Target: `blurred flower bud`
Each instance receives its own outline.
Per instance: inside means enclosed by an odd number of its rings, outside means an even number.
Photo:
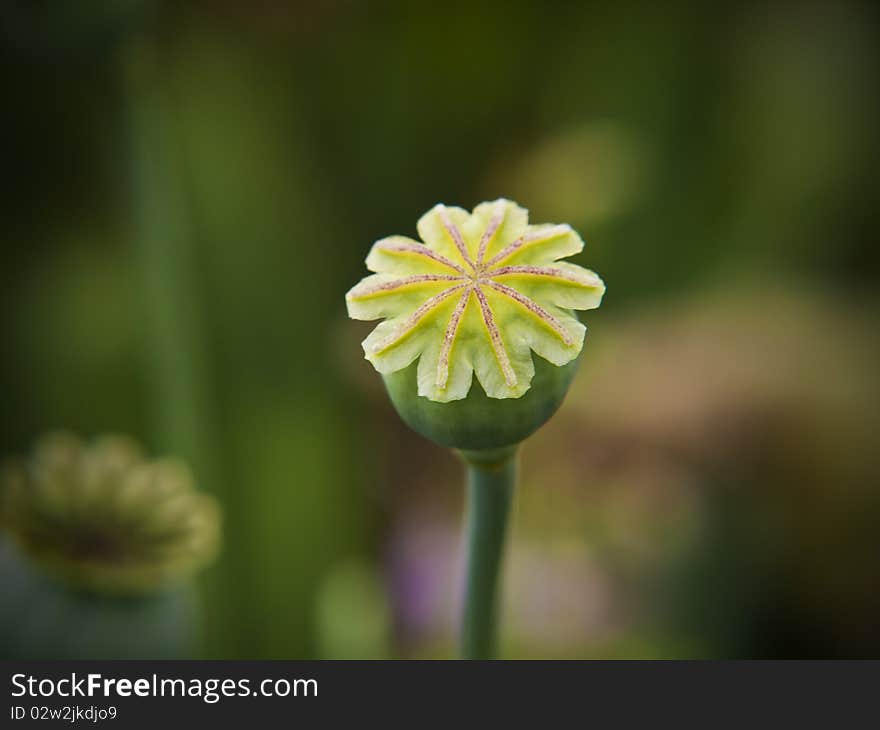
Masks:
[[[136,442],[123,436],[104,436],[88,446],[70,433],[52,433],[39,440],[29,460],[8,465],[0,485],[0,523],[30,561],[78,589],[115,594],[144,594],[158,592],[190,576],[214,557],[219,545],[220,513],[214,498],[195,490],[189,470],[181,463],[168,460],[146,460]]]

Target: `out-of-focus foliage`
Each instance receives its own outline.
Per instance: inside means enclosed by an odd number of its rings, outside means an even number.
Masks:
[[[859,308],[833,297],[745,285],[614,318],[609,335],[593,351],[561,412],[524,447],[522,486],[507,588],[509,650],[517,654],[621,657],[702,656],[873,655],[880,639],[873,617],[880,606],[880,580],[869,557],[876,550],[880,473],[875,457],[880,339],[872,322]],[[447,616],[457,598],[455,567],[458,504],[449,500],[430,509],[408,506],[401,516],[395,578],[416,646],[427,647],[448,631]],[[743,357],[748,347],[776,353],[772,358]]]
[[[526,446],[507,583],[507,654],[537,656],[864,656],[878,653],[876,563],[880,492],[875,464],[877,211],[878,16],[871,4],[854,2],[726,5],[487,3],[127,3],[5,3],[0,11],[0,76],[4,93],[4,256],[0,316],[6,356],[0,363],[0,450],[23,454],[36,435],[59,425],[82,433],[125,432],[191,463],[197,483],[224,505],[224,552],[203,583],[204,656],[450,656],[459,567],[460,468],[452,458],[400,425],[359,345],[370,328],[347,322],[341,296],[362,274],[364,253],[375,239],[396,232],[412,235],[415,216],[439,202],[466,207],[504,195],[527,206],[534,220],[571,222],[587,243],[577,262],[601,272],[611,292],[590,320],[581,370],[559,415]],[[64,623],[61,599],[34,598]]]
[[[199,644],[199,610],[192,586],[185,583],[157,593],[129,595],[76,590],[48,575],[3,538],[0,542],[0,577],[3,587],[3,598],[0,602],[0,655],[7,659],[177,659],[192,656]]]

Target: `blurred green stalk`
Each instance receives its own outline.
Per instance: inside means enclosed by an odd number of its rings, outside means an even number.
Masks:
[[[516,481],[518,446],[503,449],[487,451],[461,451],[467,465],[467,512],[466,523],[467,557],[466,582],[461,631],[461,655],[463,659],[495,659],[497,647],[498,586],[511,503]]]
[[[184,188],[179,140],[174,123],[173,106],[154,39],[145,34],[133,37],[122,49],[121,66],[129,128],[134,236],[144,290],[147,360],[153,395],[151,401],[161,449],[184,455],[193,465],[197,479],[215,494],[223,493],[216,434],[207,387],[209,381],[201,326],[196,267],[196,252],[187,192]],[[219,595],[217,586],[209,586],[208,600]]]

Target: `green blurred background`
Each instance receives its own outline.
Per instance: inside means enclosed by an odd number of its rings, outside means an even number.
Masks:
[[[530,209],[533,222],[570,222],[588,243],[576,261],[601,273],[609,288],[602,308],[584,317],[590,328],[582,369],[560,414],[527,445],[505,584],[505,657],[852,657],[880,655],[880,465],[877,460],[880,347],[877,325],[878,15],[871,5],[850,2],[705,4],[608,3],[124,2],[5,2],[0,5],[4,150],[2,331],[0,451],[21,454],[48,428],[133,433],[155,453],[183,456],[224,507],[224,550],[202,579],[202,655],[213,657],[452,657],[460,576],[461,469],[452,456],[409,432],[397,419],[359,345],[371,326],[347,321],[342,295],[364,274],[363,258],[373,240],[395,232],[413,236],[416,218],[438,201],[471,208],[482,200],[506,196]]]

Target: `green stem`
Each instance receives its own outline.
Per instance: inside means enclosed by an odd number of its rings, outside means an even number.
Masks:
[[[517,446],[489,451],[461,451],[468,468],[466,533],[467,537],[467,562],[466,583],[461,631],[461,654],[463,659],[494,659],[496,654],[498,603],[497,597],[500,571],[510,508],[516,479],[516,458]]]
[[[197,242],[191,218],[191,204],[184,180],[183,157],[175,121],[175,109],[157,39],[147,30],[132,38],[121,50],[120,67],[129,127],[133,214],[133,238],[143,281],[145,312],[144,340],[153,395],[150,400],[160,449],[185,457],[191,463],[200,482],[229,505],[231,495],[225,490],[216,414],[213,409],[206,343],[203,336],[202,303],[198,290],[199,268]],[[216,611],[206,610],[210,651],[232,651]],[[221,596],[239,596],[239,591],[222,587],[221,580],[232,580],[216,571],[207,585],[206,606],[216,605]]]

